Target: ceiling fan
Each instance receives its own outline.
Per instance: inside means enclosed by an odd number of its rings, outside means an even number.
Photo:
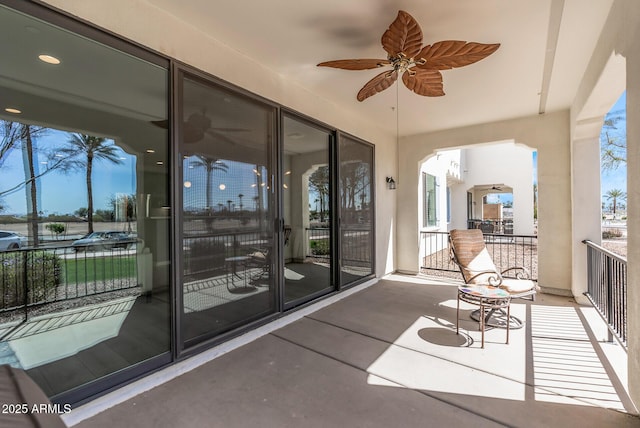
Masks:
[[[402,80],[406,87],[419,95],[435,97],[444,95],[442,75],[440,71],[469,65],[481,60],[493,53],[499,48],[500,44],[485,44],[453,40],[448,40],[437,42],[431,45],[422,46],[423,35],[420,27],[416,20],[407,12],[400,10],[396,18],[384,33],[381,40],[382,45],[387,54],[387,59],[348,59],[323,62],[317,65],[350,70],[362,70],[386,67],[390,68],[367,82],[357,95],[358,101],[362,101],[388,88],[402,75]]]
[[[212,127],[211,119],[203,113],[192,113],[183,124],[183,134],[184,142],[188,144],[199,142],[208,134],[212,136],[229,142],[233,142],[230,138],[221,133],[226,132],[249,132],[249,129],[239,128],[234,128]],[[152,121],[151,123],[161,128],[168,129],[169,120],[160,120],[156,121]]]
[[[490,187],[481,188],[478,190],[484,191],[491,190],[498,191],[502,191],[502,187],[497,185],[494,185]]]

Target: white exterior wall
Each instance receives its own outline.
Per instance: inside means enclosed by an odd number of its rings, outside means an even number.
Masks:
[[[457,186],[456,191],[456,199],[461,198],[466,202],[466,192],[475,185],[503,184],[513,189],[514,225],[514,234],[532,235],[534,231],[533,206],[533,162],[532,157],[533,149],[511,142],[486,145],[465,149],[466,160],[463,172],[464,190]],[[475,199],[476,218],[480,218],[482,198]],[[466,224],[458,226],[466,228]]]
[[[456,177],[460,175],[460,150],[443,152],[431,157],[422,164],[419,174],[419,192],[417,200],[418,218],[417,228],[422,232],[444,232],[448,231],[447,213],[447,200],[446,193],[448,176]],[[436,191],[436,212],[437,224],[434,226],[424,226],[424,219],[425,204],[424,195],[424,188],[425,184],[422,178],[423,172],[436,177],[437,184]],[[446,240],[436,236],[429,236],[430,242],[421,239],[419,246],[419,253],[420,261],[426,255],[441,250],[446,244]]]

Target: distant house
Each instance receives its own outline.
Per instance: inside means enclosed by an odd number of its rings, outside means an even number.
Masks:
[[[472,227],[479,227],[481,222],[493,223],[493,231],[527,235],[534,234],[534,203],[533,188],[534,178],[532,154],[534,149],[511,142],[501,142],[477,147],[440,151],[423,162],[420,171],[420,189],[418,201],[421,221],[419,227],[421,231],[443,231]],[[502,203],[492,203],[488,195],[506,196],[512,203],[512,207],[507,208]],[[505,231],[504,223],[511,223]]]

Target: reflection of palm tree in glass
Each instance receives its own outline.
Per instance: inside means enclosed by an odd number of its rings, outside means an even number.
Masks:
[[[318,193],[320,201],[320,222],[325,222],[325,198],[329,199],[328,198],[329,194],[329,170],[328,166],[320,166],[314,173],[309,176],[309,188],[314,191]]]
[[[242,200],[244,196],[243,194],[239,194],[238,197],[240,202],[239,203],[240,211],[241,213],[243,209],[243,205]]]
[[[195,155],[196,159],[191,162],[191,166],[205,168],[206,172],[206,209],[211,211],[212,207],[211,202],[212,173],[217,170],[227,172],[228,170],[228,165],[216,158],[201,154]]]
[[[70,167],[76,169],[84,169],[86,173],[86,178],[88,205],[87,210],[88,233],[93,233],[93,206],[92,183],[92,171],[94,161],[101,160],[105,160],[114,164],[121,164],[122,162],[119,157],[117,146],[111,143],[105,138],[77,133],[72,135],[68,142],[69,146],[59,150],[65,156]]]

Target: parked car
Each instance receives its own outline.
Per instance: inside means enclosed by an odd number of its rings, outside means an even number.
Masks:
[[[28,242],[28,238],[24,236],[14,232],[8,231],[0,231],[0,251],[18,249],[26,246]]]
[[[108,250],[117,248],[126,249],[130,248],[136,241],[136,238],[124,232],[116,231],[102,231],[100,232],[94,232],[80,239],[73,242],[72,246],[76,252],[86,250]]]

